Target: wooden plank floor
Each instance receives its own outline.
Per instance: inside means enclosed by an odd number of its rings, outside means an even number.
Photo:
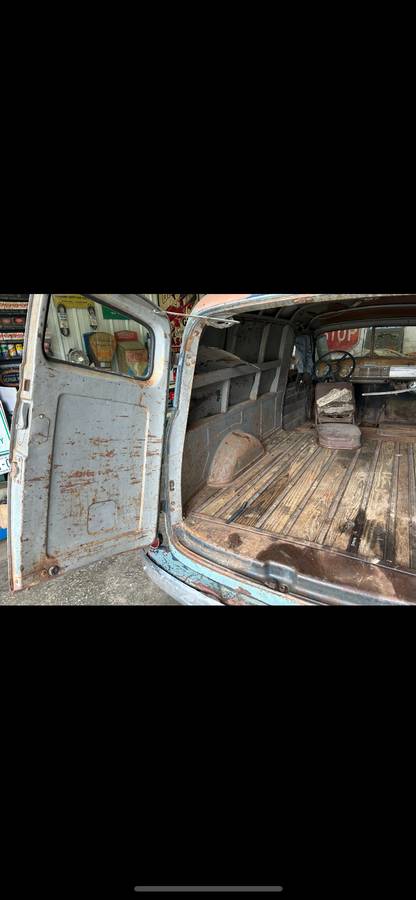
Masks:
[[[332,451],[317,446],[315,432],[275,433],[266,446],[266,455],[229,486],[208,496],[201,495],[199,504],[193,511],[233,525],[240,524],[349,554],[376,563],[380,562],[408,571],[416,570],[416,442],[393,440],[380,441],[364,439],[362,448],[357,451]]]

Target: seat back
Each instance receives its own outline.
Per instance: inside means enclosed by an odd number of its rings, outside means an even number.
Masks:
[[[336,423],[355,424],[356,410],[354,387],[350,382],[334,382],[332,383],[317,383],[315,393],[315,415],[316,425]]]

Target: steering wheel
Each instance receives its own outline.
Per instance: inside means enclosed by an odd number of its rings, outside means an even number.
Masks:
[[[356,361],[352,354],[346,351],[329,351],[321,356],[316,362],[314,366],[314,374],[318,381],[344,381],[351,378],[356,368]],[[341,363],[348,358],[351,362],[348,372],[344,372],[340,373]],[[325,367],[325,371],[322,371],[321,363]],[[327,363],[326,361],[329,356],[330,359]],[[337,357],[335,360],[333,357]],[[321,371],[319,368],[321,365]]]

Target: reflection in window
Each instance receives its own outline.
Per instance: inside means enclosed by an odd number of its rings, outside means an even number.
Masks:
[[[44,352],[48,357],[77,365],[136,378],[149,378],[151,363],[151,335],[145,326],[138,322],[127,318],[119,311],[91,300],[83,295],[63,294],[51,295],[44,341]]]

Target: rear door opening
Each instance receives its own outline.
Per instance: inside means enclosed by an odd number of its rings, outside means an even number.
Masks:
[[[330,303],[260,310],[254,306],[240,315],[232,314],[239,323],[224,331],[205,326],[200,341],[191,394],[182,468],[182,521],[177,532],[183,544],[206,559],[275,588],[326,601],[362,600],[411,602],[416,590],[416,394],[409,388],[416,359],[416,317],[416,298],[406,295],[406,326],[396,298],[338,302],[335,309],[335,329],[322,330],[333,314]],[[317,371],[323,342],[334,349],[346,347],[356,366],[350,378],[325,383],[338,404],[324,400],[325,423],[339,440],[327,445],[320,439],[317,412]],[[374,305],[373,317],[384,315],[388,323],[379,330],[337,327],[339,322],[358,322],[361,310]],[[345,443],[346,422],[359,433],[358,446]],[[312,321],[320,326],[318,342]]]

